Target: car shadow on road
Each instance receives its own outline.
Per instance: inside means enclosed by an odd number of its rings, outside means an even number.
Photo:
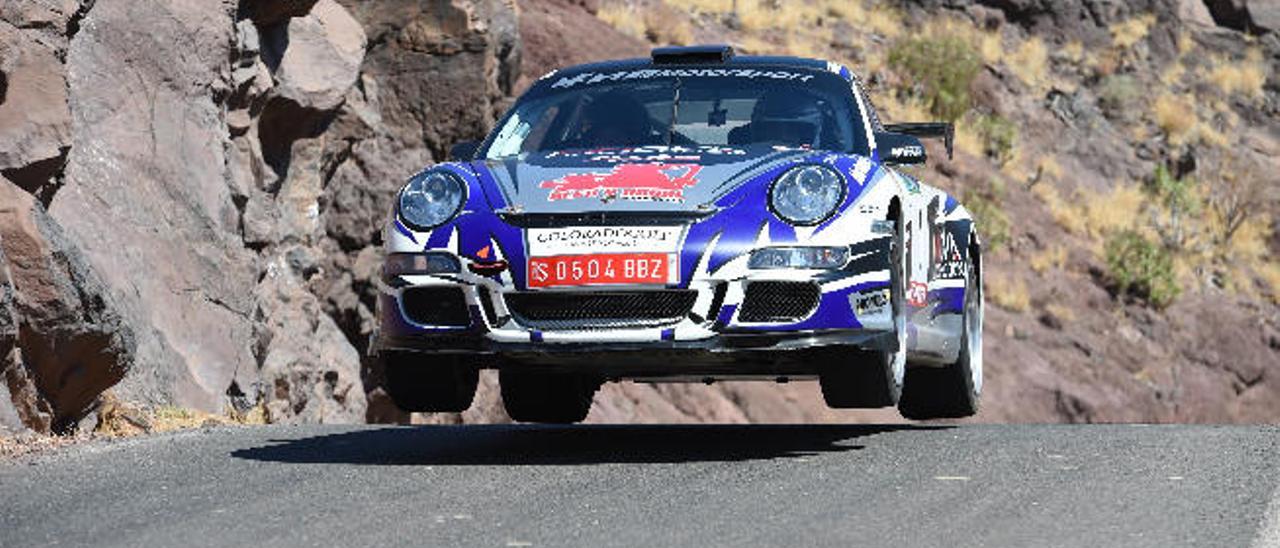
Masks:
[[[384,465],[569,465],[615,463],[665,463],[757,460],[859,450],[866,446],[856,443],[867,436],[902,430],[932,430],[950,428],[943,426],[889,425],[592,425],[563,426],[503,425],[383,427],[294,439],[271,440],[271,445],[235,450],[230,456],[247,460],[290,463],[330,463]]]

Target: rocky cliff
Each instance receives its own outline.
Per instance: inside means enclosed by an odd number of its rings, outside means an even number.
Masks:
[[[0,359],[0,430],[66,431],[93,427],[100,393],[145,407],[176,406],[235,415],[259,409],[270,422],[409,421],[382,394],[380,373],[362,358],[371,323],[381,219],[405,177],[443,157],[451,142],[478,137],[528,82],[556,66],[645,53],[653,41],[730,41],[749,51],[810,51],[861,66],[883,58],[883,46],[901,37],[876,30],[872,12],[830,6],[809,21],[764,2],[759,10],[718,12],[695,2],[602,2],[579,0],[262,0],[0,0]],[[1117,300],[1104,281],[1089,239],[1060,225],[1034,188],[980,147],[936,166],[932,175],[954,190],[991,193],[993,180],[1011,189],[1001,205],[1016,221],[993,271],[1005,282],[1034,285],[1026,306],[1007,302],[990,313],[988,420],[1275,420],[1278,393],[1276,307],[1264,297],[1209,288],[1191,293],[1161,312]],[[1114,47],[1118,25],[1150,15],[1151,20],[1110,69],[1152,84],[1175,61],[1190,65],[1183,40],[1239,58],[1258,50],[1274,70],[1277,57],[1276,11],[1267,2],[922,1],[891,2],[894,24],[921,30],[939,17],[998,34],[1009,48],[1035,37],[1059,49]],[[1109,111],[1101,75],[1080,73],[1042,51],[1040,57],[994,56],[972,86],[981,108],[1019,123],[1024,157],[1055,155],[1061,192],[1110,190],[1118,177],[1141,178],[1175,152],[1167,140],[1123,134],[1139,124]],[[825,409],[813,385],[730,384],[711,386],[608,385],[597,398],[590,421],[797,421],[893,419],[893,412],[837,413]],[[1226,102],[1261,151],[1276,143],[1275,70],[1270,71],[1262,101]],[[419,417],[432,422],[504,421],[492,376],[485,376],[476,406],[460,416]],[[1036,59],[1049,63],[1053,86],[1022,77]],[[1031,261],[1061,247],[1066,258],[1032,271]],[[889,86],[900,76],[889,70],[870,79]],[[815,28],[826,29],[816,43],[803,41]],[[1068,299],[1081,304],[1069,315],[1059,303]]]

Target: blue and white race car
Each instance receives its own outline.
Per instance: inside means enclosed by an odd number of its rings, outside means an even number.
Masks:
[[[384,232],[386,256],[379,285],[378,326],[369,347],[385,368],[385,389],[399,406],[410,411],[462,411],[471,405],[480,368],[498,368],[503,403],[513,420],[533,422],[583,421],[603,381],[682,381],[819,379],[826,404],[836,408],[897,407],[911,419],[958,418],[976,413],[982,386],[982,246],[971,216],[954,198],[898,170],[898,166],[924,163],[926,154],[919,137],[946,137],[949,152],[952,132],[948,124],[882,125],[855,75],[839,64],[799,58],[736,56],[726,45],[655,49],[651,57],[578,66],[547,74],[516,102],[484,142],[455,145],[454,160],[415,174],[400,192]]]

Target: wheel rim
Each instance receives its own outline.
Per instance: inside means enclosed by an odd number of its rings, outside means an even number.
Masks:
[[[969,273],[965,299],[964,327],[970,372],[974,395],[980,395],[982,390],[983,376],[983,330],[984,300],[981,288],[980,270],[974,268],[971,263]]]
[[[906,366],[907,332],[907,326],[904,302],[906,282],[903,246],[902,227],[899,225],[897,237],[894,242],[895,249],[893,255],[894,264],[891,273],[891,306],[894,316],[894,326],[896,337],[896,350],[886,353],[888,358],[896,390],[900,391],[904,382]]]

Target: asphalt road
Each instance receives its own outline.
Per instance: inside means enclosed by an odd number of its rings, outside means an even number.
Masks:
[[[398,546],[1219,546],[1242,547],[1280,546],[1280,428],[1172,426],[1017,426],[891,427],[866,426],[274,427],[213,429],[74,447],[25,461],[0,464],[0,546],[87,545],[124,546]]]

